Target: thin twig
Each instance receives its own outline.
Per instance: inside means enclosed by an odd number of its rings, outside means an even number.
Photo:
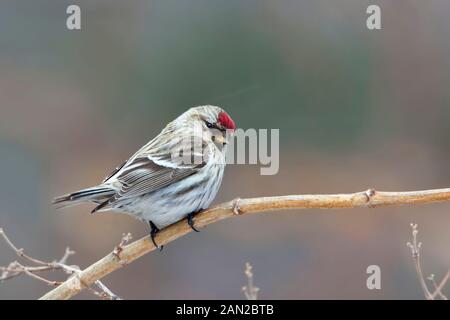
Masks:
[[[1,229],[0,227],[0,236],[2,236],[5,241],[15,252],[19,257],[22,257],[32,262],[32,263],[44,265],[47,263],[40,260],[36,259],[35,259],[25,254],[23,248],[20,249],[15,246],[10,240],[4,232],[2,227]]]
[[[431,282],[432,286],[433,284],[435,294],[440,297],[440,298],[444,300],[448,300],[446,296],[442,293],[437,284],[435,280],[435,275],[433,274],[429,274],[431,275],[426,278]],[[431,295],[434,296],[434,294]]]
[[[417,236],[418,232],[417,225],[412,223],[410,225],[412,229],[412,243],[410,242],[407,243],[407,246],[410,247],[416,270],[419,280],[426,299],[430,300],[431,298],[431,294],[427,286],[422,270],[420,260],[420,251],[422,244],[422,243],[417,241]]]
[[[245,273],[247,280],[247,285],[242,287],[242,290],[247,300],[257,300],[258,298],[259,287],[254,286],[253,279],[253,275],[252,268],[251,264],[247,262],[245,265]]]
[[[62,264],[66,264],[66,262],[70,256],[75,254],[75,251],[72,250],[68,247],[67,246],[65,252],[63,256],[58,262],[58,263]]]
[[[101,282],[98,279],[95,283],[101,290],[101,292],[105,295],[106,293],[106,297],[110,299],[111,300],[122,300],[120,297],[115,294]]]
[[[23,266],[23,272],[29,276],[45,283],[51,286],[56,286],[61,284],[61,282],[48,280],[34,273],[29,271],[27,268],[28,267]]]
[[[225,203],[199,213],[195,218],[196,228],[202,228],[210,224],[230,217],[253,213],[277,210],[292,209],[321,208],[325,209],[340,208],[375,207],[382,206],[441,202],[450,200],[450,188],[442,189],[402,192],[383,192],[370,189],[366,191],[350,194],[316,195],[298,195],[244,199]],[[113,251],[78,274],[83,283],[89,285],[127,264],[154,250],[155,246],[149,241],[149,237],[144,237],[124,247],[120,254],[120,260]],[[44,295],[41,299],[69,299],[83,290],[84,287],[78,285],[78,279],[69,278],[63,284]],[[159,245],[164,245],[192,231],[185,221],[180,221],[162,230],[156,235],[155,240]]]
[[[11,262],[7,267],[0,266],[1,275],[0,276],[0,282],[2,282],[24,274],[39,281],[51,286],[57,286],[63,283],[62,282],[49,280],[36,274],[46,271],[61,270],[70,275],[78,275],[81,271],[80,267],[73,265],[71,266],[66,264],[69,257],[76,253],[67,247],[63,256],[58,261],[47,262],[37,259],[25,254],[23,249],[18,249],[5,233],[1,227],[0,229],[0,235],[11,249],[20,257],[33,263],[39,266],[26,266],[16,261]],[[99,280],[94,282],[97,287],[100,288],[100,292],[90,287],[88,289],[93,293],[103,299],[120,300],[120,298],[110,290]],[[119,245],[120,246],[124,244],[131,239],[131,234],[126,234],[122,239]]]
[[[438,293],[443,299],[447,300],[447,298],[446,296],[442,294],[442,290],[446,284],[450,277],[450,267],[444,277],[436,288],[434,293],[430,296],[434,299]]]
[[[418,225],[413,223],[410,224],[412,231],[412,242],[407,242],[407,246],[411,249],[411,251],[415,266],[417,275],[425,297],[428,300],[435,300],[438,295],[442,299],[447,300],[447,298],[442,292],[442,290],[448,280],[450,276],[450,268],[447,273],[442,280],[438,286],[436,283],[434,274],[432,274],[426,278],[430,281],[434,288],[434,292],[430,292],[426,283],[422,270],[420,256],[420,252],[422,245],[422,243],[418,241]]]

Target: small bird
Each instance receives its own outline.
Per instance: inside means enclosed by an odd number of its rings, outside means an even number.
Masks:
[[[198,232],[194,225],[193,218],[195,214],[209,207],[216,195],[221,184],[225,165],[225,154],[227,145],[236,128],[234,121],[224,110],[217,106],[206,105],[191,108],[166,126],[157,136],[145,145],[132,156],[109,174],[99,185],[61,196],[54,199],[53,203],[60,207],[64,207],[84,202],[92,202],[98,205],[91,212],[113,210],[130,215],[148,223],[151,229],[150,234],[153,244],[158,247],[155,241],[155,236],[159,230],[182,219],[187,218],[187,222],[192,229]]]

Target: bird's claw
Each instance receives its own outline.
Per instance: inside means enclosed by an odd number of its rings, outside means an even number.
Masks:
[[[160,231],[152,221],[149,221],[149,224],[151,228],[150,235],[151,240],[155,247],[161,251],[163,250],[163,246],[158,246],[155,240],[155,238],[156,234]]]
[[[199,230],[195,228],[193,218],[196,214],[200,212],[202,210],[198,210],[198,211],[190,213],[187,216],[187,220],[188,224],[191,228],[192,229],[196,232],[200,232]]]

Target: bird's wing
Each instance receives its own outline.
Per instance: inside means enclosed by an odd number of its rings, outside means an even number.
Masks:
[[[179,161],[175,161],[171,158],[171,154],[148,155],[143,154],[133,159],[120,169],[120,171],[114,178],[121,183],[121,187],[112,200],[113,201],[135,197],[166,187],[195,173],[205,166],[208,160],[208,153],[203,151],[200,160],[191,164],[186,164]]]
[[[168,186],[189,176],[197,172],[206,165],[207,161],[205,158],[200,164],[186,165],[174,165],[164,162],[162,157],[154,158],[148,156],[138,157],[133,159],[117,170],[113,174],[115,182],[119,182],[122,186],[115,194],[105,201],[101,203],[91,211],[93,213],[100,210],[104,210],[109,208],[118,201],[135,197],[149,193]]]
[[[122,185],[121,189],[116,193],[115,200],[134,197],[149,193],[172,184],[185,178],[195,173],[207,164],[205,158],[200,164],[169,166],[166,162],[161,160],[161,156],[157,159],[149,156],[134,159],[132,162],[128,163],[122,171],[116,178]]]
[[[95,208],[93,212],[110,207],[114,203],[120,200],[126,199],[143,195],[168,186],[185,178],[197,172],[207,164],[209,151],[208,153],[205,142],[200,140],[201,145],[200,149],[194,148],[190,140],[182,141],[166,138],[172,131],[171,123],[161,133],[132,156],[129,160],[125,162],[104,179],[103,183],[117,186],[118,190],[115,195]],[[190,150],[189,154],[194,157],[190,160],[196,160],[192,164],[186,163],[182,157],[174,159],[172,156],[180,151]],[[159,152],[159,150],[165,150],[165,152]],[[187,147],[184,143],[188,143]]]

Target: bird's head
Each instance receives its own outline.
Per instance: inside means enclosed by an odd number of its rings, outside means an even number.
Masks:
[[[191,108],[184,115],[186,120],[194,126],[192,127],[201,128],[203,139],[213,142],[218,147],[221,149],[224,145],[228,144],[231,137],[236,128],[235,124],[231,117],[221,108],[216,106],[207,105]]]

